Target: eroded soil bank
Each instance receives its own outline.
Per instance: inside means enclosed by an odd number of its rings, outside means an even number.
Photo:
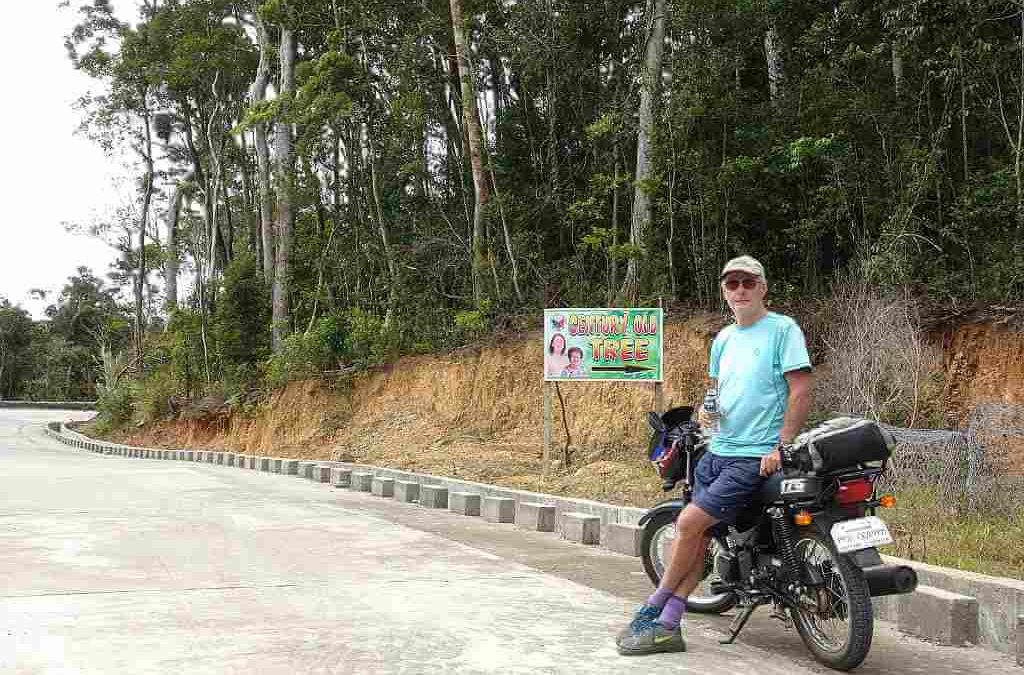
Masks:
[[[645,459],[646,430],[642,418],[653,402],[653,385],[618,383],[561,383],[554,404],[554,467],[542,463],[542,355],[536,335],[509,344],[449,355],[406,357],[388,367],[338,382],[310,381],[292,383],[255,414],[234,413],[203,418],[158,422],[123,437],[137,445],[223,449],[317,459],[342,459],[638,506],[648,505],[661,494],[657,480]],[[1024,336],[996,326],[980,324],[955,328],[935,337],[943,343],[944,401],[952,419],[965,419],[976,405],[990,402],[1024,405]],[[667,405],[699,402],[704,388],[709,344],[724,319],[712,314],[666,325],[664,398]],[[568,445],[568,463],[562,460]]]

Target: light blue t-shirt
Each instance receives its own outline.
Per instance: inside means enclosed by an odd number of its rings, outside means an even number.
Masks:
[[[718,432],[713,439],[711,450],[716,455],[742,457],[760,457],[772,450],[780,438],[789,390],[784,374],[791,371],[811,367],[803,333],[794,320],[782,315],[770,312],[756,323],[745,328],[733,324],[720,331],[712,343],[709,376],[718,380],[718,404],[721,415]]]

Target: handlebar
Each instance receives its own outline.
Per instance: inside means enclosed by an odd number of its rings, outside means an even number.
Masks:
[[[801,472],[809,472],[813,470],[813,462],[808,449],[805,445],[782,444],[781,448],[782,452],[782,469],[794,469]]]

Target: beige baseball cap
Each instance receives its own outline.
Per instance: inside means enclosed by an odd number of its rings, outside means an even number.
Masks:
[[[724,266],[720,275],[720,279],[724,278],[729,272],[743,272],[766,279],[763,265],[757,260],[751,256],[747,255],[743,255],[729,260]]]

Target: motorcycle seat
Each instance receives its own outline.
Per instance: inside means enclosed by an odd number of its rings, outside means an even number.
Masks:
[[[779,471],[763,481],[759,490],[753,497],[750,504],[739,512],[737,520],[736,529],[741,532],[753,527],[758,521],[765,506],[781,499],[781,483],[785,477],[783,471]]]
[[[782,471],[778,471],[763,482],[758,495],[757,500],[761,505],[773,503],[781,498],[781,485],[785,476]]]

